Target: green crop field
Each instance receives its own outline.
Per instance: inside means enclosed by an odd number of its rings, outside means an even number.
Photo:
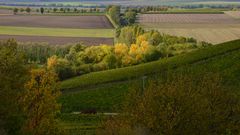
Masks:
[[[114,37],[114,30],[112,29],[77,29],[59,28],[43,28],[25,27],[16,27],[4,26],[0,26],[0,34],[5,35],[16,35],[35,36],[53,36],[72,37],[99,37],[110,38]]]

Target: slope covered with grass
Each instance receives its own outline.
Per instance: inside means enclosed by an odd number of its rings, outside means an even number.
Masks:
[[[202,49],[185,54],[165,59],[162,59],[158,61],[148,63],[135,66],[128,67],[110,70],[98,72],[91,73],[77,77],[72,78],[64,81],[61,84],[61,89],[66,90],[70,89],[83,88],[90,86],[106,83],[119,81],[137,78],[147,75],[156,74],[163,72],[169,69],[173,69],[189,64],[193,64],[199,62],[204,61],[208,59],[223,55],[234,51],[240,51],[240,40],[236,40],[234,41],[228,42]]]
[[[164,79],[168,73],[173,73],[174,75],[183,74],[191,74],[197,77],[200,75],[204,75],[204,73],[209,72],[217,73],[221,75],[223,85],[233,90],[238,90],[240,94],[240,50],[240,40],[222,44],[218,46],[214,46],[207,49],[196,51],[192,53],[171,58],[167,60],[160,60],[152,63],[144,64],[140,66],[134,66],[136,70],[129,68],[117,69],[113,71],[104,71],[104,72],[94,73],[93,77],[97,76],[101,73],[106,77],[107,73],[115,75],[117,71],[119,75],[121,75],[120,71],[124,73],[122,70],[127,69],[132,71],[128,74],[124,75],[132,75],[131,72],[140,73],[136,71],[144,71],[141,69],[145,67],[149,70],[144,70],[147,75],[149,80],[154,79]],[[62,112],[67,113],[62,116],[62,123],[63,128],[74,133],[78,133],[83,132],[92,133],[99,125],[104,117],[103,116],[95,115],[90,118],[87,117],[87,121],[78,121],[76,117],[84,117],[86,116],[68,114],[71,112],[79,112],[86,109],[93,108],[97,110],[97,112],[119,112],[120,108],[120,105],[124,103],[124,97],[129,91],[133,83],[141,86],[143,82],[142,81],[141,76],[144,74],[142,73],[130,77],[137,77],[133,81],[129,81],[110,83],[103,82],[100,78],[99,82],[106,83],[93,88],[88,88],[80,87],[73,90],[65,90],[59,101],[62,103]],[[154,70],[154,72],[148,71],[155,68],[160,70]],[[111,78],[110,76],[109,80],[115,81],[116,78]],[[78,79],[82,81],[82,78],[78,77],[73,79]],[[74,120],[69,119],[70,115]],[[124,78],[130,78],[128,76]],[[151,69],[151,65],[153,66]],[[165,65],[166,67],[162,67]],[[90,82],[87,84],[91,84]]]

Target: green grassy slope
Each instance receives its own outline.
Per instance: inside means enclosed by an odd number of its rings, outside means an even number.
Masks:
[[[188,74],[190,73],[197,76],[202,73],[209,72],[219,73],[223,78],[223,86],[231,88],[234,90],[240,90],[240,82],[239,84],[240,76],[240,40],[222,44],[218,46],[214,46],[203,50],[196,51],[190,54],[182,55],[166,60],[162,60],[148,64],[143,64],[140,69],[146,66],[148,70],[151,65],[156,67],[152,68],[157,68],[162,70],[158,70],[157,74],[149,74],[152,72],[145,70],[148,74],[148,79],[163,79],[165,78],[161,75],[167,72],[178,74]],[[124,95],[127,94],[132,85],[132,81],[127,81],[125,82],[107,83],[103,86],[100,87],[99,84],[96,88],[88,89],[81,87],[74,89],[74,91],[65,91],[61,97],[59,101],[63,104],[63,108],[62,112],[67,113],[74,112],[78,112],[85,109],[92,108],[96,109],[99,112],[118,112],[120,106],[124,101]],[[87,134],[94,134],[94,131],[105,117],[99,115],[87,116],[67,114],[63,114],[61,120],[62,127],[72,134],[78,134],[76,133]],[[136,84],[142,84],[142,79],[136,79]],[[116,71],[120,72],[121,70],[117,69]],[[143,75],[142,73],[137,75],[139,76]],[[81,117],[81,120],[78,120],[78,117]],[[102,73],[107,74],[106,71]],[[141,71],[137,68],[134,69]],[[112,70],[110,73],[114,73]],[[166,66],[165,68],[162,66]],[[161,63],[163,64],[156,64]]]
[[[116,111],[114,109],[118,108],[121,104],[122,103],[118,101],[123,101],[124,96],[128,91],[128,89],[129,83],[122,83],[118,84],[110,84],[106,86],[85,90],[73,92],[65,93],[60,97],[59,102],[61,102],[62,106],[62,113],[78,112],[89,109],[95,109],[99,112],[112,112]]]
[[[91,86],[95,85],[109,82],[113,82],[135,78],[141,77],[145,75],[154,74],[162,72],[168,70],[166,69],[171,69],[175,68],[188,64],[190,64],[205,60],[215,56],[222,55],[229,52],[236,50],[240,51],[240,40],[237,40],[233,41],[217,45],[185,54],[166,59],[164,59],[157,61],[130,67],[122,68],[111,70],[104,71],[91,73],[77,77],[66,80],[61,83],[61,87],[63,90],[79,88],[84,88],[87,86]]]

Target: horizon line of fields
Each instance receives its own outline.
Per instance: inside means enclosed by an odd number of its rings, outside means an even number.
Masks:
[[[6,26],[0,26],[0,34],[3,35],[15,35],[34,36],[52,36],[71,37],[89,37],[108,38],[113,38],[115,35],[115,30],[113,29],[95,29],[97,28],[91,29],[80,29],[62,28],[44,28],[28,27],[24,27]]]

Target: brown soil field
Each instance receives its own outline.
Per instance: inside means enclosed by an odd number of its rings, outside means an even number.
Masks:
[[[240,39],[240,19],[238,19],[234,18],[229,15],[225,14],[144,14],[139,16],[138,17],[138,23],[146,29],[148,30],[152,29],[156,29],[160,32],[166,34],[174,35],[177,36],[192,37],[198,40],[199,41],[204,41],[215,44],[237,39]]]
[[[224,13],[234,18],[240,19],[240,11],[227,11]]]
[[[12,15],[13,14],[11,10],[4,9],[0,9],[0,16],[5,15]]]
[[[39,36],[25,36],[7,35],[0,35],[0,40],[6,40],[10,38],[14,38],[15,39],[19,42],[34,42],[49,43],[51,45],[62,45],[74,43],[83,43],[85,45],[98,45],[102,44],[113,45],[114,39],[112,38],[99,38],[81,37],[57,37]]]
[[[109,20],[108,20],[106,16],[53,16],[29,15],[11,15],[7,16],[1,16],[0,21],[0,25],[3,26],[12,26],[31,27],[42,27],[61,28],[87,28],[85,29],[94,28],[107,28],[112,29],[113,27]]]
[[[240,22],[239,20],[232,18],[232,17],[225,14],[142,14],[144,15],[140,15],[138,19],[139,22],[144,24],[145,23],[179,23],[200,24],[235,24],[239,24]]]

